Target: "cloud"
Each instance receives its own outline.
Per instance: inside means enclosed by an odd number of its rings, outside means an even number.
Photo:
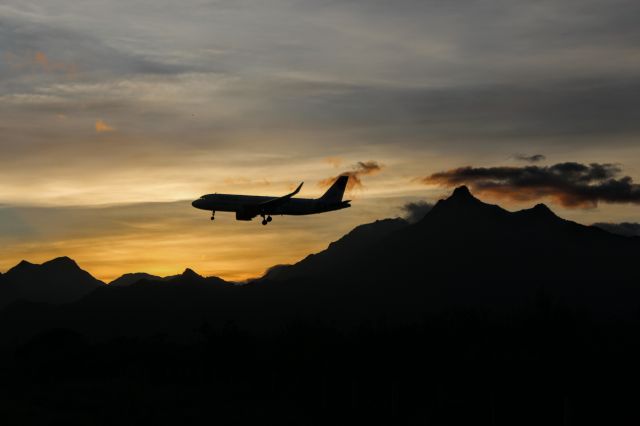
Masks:
[[[433,204],[426,201],[418,201],[414,202],[408,202],[399,208],[404,212],[404,217],[407,221],[411,223],[415,223],[419,221],[433,208]]]
[[[626,236],[640,236],[640,223],[631,223],[627,222],[619,223],[612,223],[598,222],[600,223],[595,223],[591,226],[594,226],[615,234]]]
[[[114,128],[110,126],[105,122],[100,119],[96,121],[95,125],[95,129],[97,133],[110,132],[115,131],[115,128]]]
[[[344,160],[342,158],[333,156],[331,157],[327,157],[323,160],[326,162],[330,164],[334,167],[337,168],[341,166],[343,164]]]
[[[522,154],[515,154],[513,158],[519,161],[523,161],[533,163],[535,163],[546,160],[546,156],[545,156],[541,154],[530,155]]]
[[[452,187],[464,184],[471,186],[475,192],[518,201],[527,201],[542,198],[550,198],[566,207],[595,207],[599,202],[612,203],[633,203],[640,204],[640,185],[634,183],[630,176],[617,177],[621,171],[618,165],[593,163],[588,165],[572,162],[566,162],[550,166],[500,167],[479,168],[473,167],[463,167],[437,173],[420,179],[424,184],[434,184],[446,187]]]
[[[258,179],[252,179],[245,177],[230,177],[222,179],[226,185],[249,186],[270,186],[271,182],[266,178]]]
[[[31,72],[39,71],[45,73],[54,73],[63,74],[69,77],[74,77],[77,73],[77,68],[75,64],[70,64],[59,61],[53,61],[43,51],[36,51],[23,54],[17,54],[13,52],[5,52],[4,57],[5,62],[14,70],[20,72],[28,71]]]
[[[364,162],[359,162],[354,165],[351,170],[343,172],[340,175],[321,180],[318,184],[320,187],[325,188],[331,186],[339,176],[350,176],[346,189],[349,191],[356,189],[362,189],[364,186],[361,177],[363,176],[376,174],[382,170],[384,166],[375,161],[368,161]]]
[[[34,58],[35,62],[40,64],[41,65],[43,69],[47,69],[49,66],[49,62],[46,56],[43,52],[36,52],[34,56]]]

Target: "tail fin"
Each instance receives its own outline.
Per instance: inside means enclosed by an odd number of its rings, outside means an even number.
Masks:
[[[338,203],[342,201],[343,195],[347,184],[349,179],[349,175],[343,175],[338,177],[336,181],[332,185],[319,199],[326,202]]]

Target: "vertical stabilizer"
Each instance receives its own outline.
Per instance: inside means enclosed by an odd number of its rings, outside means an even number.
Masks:
[[[350,176],[344,175],[337,178],[337,179],[321,198],[319,199],[326,202],[337,203],[341,203],[345,189]]]

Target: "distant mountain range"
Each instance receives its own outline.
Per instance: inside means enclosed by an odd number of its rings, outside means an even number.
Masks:
[[[202,277],[188,267],[182,274],[165,277],[161,277],[145,273],[128,273],[114,280],[107,284],[95,278],[88,272],[81,269],[75,261],[67,257],[60,257],[39,265],[24,261],[12,268],[4,274],[0,274],[0,309],[17,300],[24,301],[57,304],[73,302],[101,287],[125,287],[152,282],[161,282],[172,284],[190,282],[199,282],[216,285],[233,285],[217,277]]]
[[[8,306],[0,315],[0,332],[13,333],[8,324],[24,324],[23,332],[32,332],[51,326],[68,327],[99,335],[144,334],[191,329],[203,321],[219,323],[231,320],[252,328],[272,327],[292,318],[318,319],[353,324],[376,318],[385,318],[396,321],[412,321],[430,312],[454,309],[495,310],[534,309],[541,303],[561,304],[571,309],[582,309],[607,315],[632,315],[640,306],[640,272],[636,265],[640,252],[640,238],[622,236],[561,219],[543,204],[513,213],[476,199],[466,187],[459,187],[449,198],[439,201],[419,222],[411,224],[401,219],[387,219],[360,226],[321,252],[307,257],[294,265],[280,265],[271,269],[260,279],[241,285],[230,283],[216,277],[205,278],[188,269],[181,275],[163,278],[143,273],[127,274],[106,285],[79,268],[72,260],[64,257],[38,266],[23,262],[0,277],[0,306]],[[54,303],[49,305],[24,301]]]

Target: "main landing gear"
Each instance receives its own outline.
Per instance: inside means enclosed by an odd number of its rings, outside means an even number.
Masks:
[[[262,225],[266,225],[270,222],[272,221],[272,217],[269,215],[270,216],[261,215],[262,219],[263,217],[262,224]]]

